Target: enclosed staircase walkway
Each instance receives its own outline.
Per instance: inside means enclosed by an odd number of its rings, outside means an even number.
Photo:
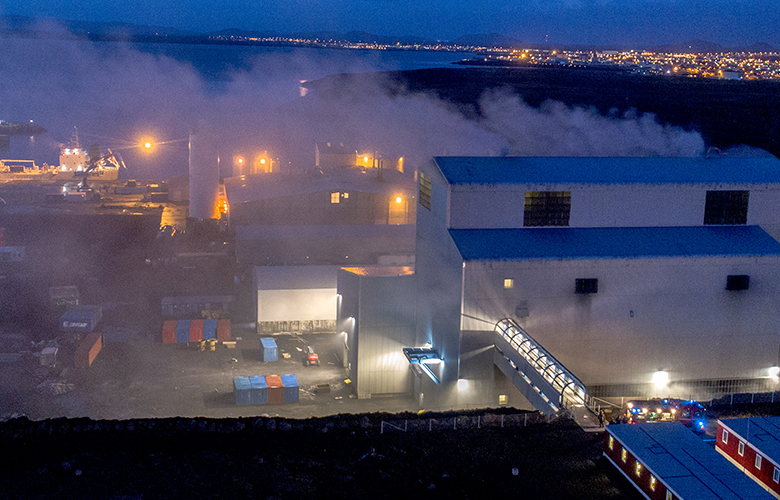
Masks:
[[[583,429],[595,431],[602,430],[599,426],[597,415],[598,407],[588,395],[586,387],[581,381],[512,319],[506,318],[498,322],[495,327],[495,338],[494,363],[513,383],[537,410],[548,416],[556,415],[568,412]]]

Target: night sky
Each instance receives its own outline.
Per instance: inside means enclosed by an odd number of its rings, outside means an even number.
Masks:
[[[0,14],[88,21],[111,21],[176,28],[204,32],[233,28],[276,31],[281,33],[323,31],[345,32],[359,30],[381,35],[415,35],[441,40],[452,40],[464,34],[498,33],[530,43],[543,43],[547,40],[554,44],[656,45],[701,39],[722,44],[727,47],[742,47],[761,42],[780,47],[780,3],[776,0],[413,0],[195,0],[191,1],[149,0],[4,0],[0,6]]]

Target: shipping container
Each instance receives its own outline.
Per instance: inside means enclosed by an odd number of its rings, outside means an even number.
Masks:
[[[40,363],[43,366],[52,366],[56,365],[56,360],[58,351],[58,347],[48,347],[41,350]]]
[[[102,308],[99,306],[90,306],[78,305],[73,306],[60,316],[59,325],[61,331],[72,332],[90,332],[95,329],[102,316]]]
[[[102,334],[95,332],[86,335],[79,344],[74,353],[74,366],[77,368],[89,368],[103,347],[103,339]]]
[[[261,338],[261,343],[263,359],[264,362],[274,362],[278,360],[278,350],[277,345],[274,339],[269,337]]]
[[[266,380],[264,376],[251,376],[249,378],[251,386],[251,404],[266,404],[268,401],[268,388]]]
[[[234,388],[235,400],[237,405],[246,405],[251,404],[251,386],[249,377],[241,376],[243,377],[234,377]]]
[[[203,334],[203,339],[208,340],[217,339],[217,324],[218,320],[214,319],[208,319],[204,321]]]
[[[268,375],[265,377],[268,388],[268,403],[284,403],[284,388],[282,382],[281,377],[277,375]]]
[[[177,328],[177,322],[173,320],[168,320],[163,323],[162,334],[162,343],[176,343],[177,339],[177,334],[176,336]]]
[[[177,320],[176,335],[176,341],[179,343],[184,343],[189,342],[190,320]]]
[[[294,403],[299,401],[299,387],[298,383],[297,378],[294,374],[285,374],[280,376],[283,386],[283,398],[285,403]]]
[[[63,307],[79,305],[79,292],[77,286],[73,285],[74,286],[62,286],[50,287],[49,292],[51,305],[55,308],[63,308]]]
[[[154,192],[156,193],[150,193],[149,196],[150,202],[155,203],[157,203],[168,202],[169,198],[168,193]]]
[[[217,327],[217,340],[222,342],[231,340],[231,325],[230,320],[226,319],[218,320]]]
[[[203,340],[204,320],[191,320],[190,324],[189,337],[189,341],[194,342]]]

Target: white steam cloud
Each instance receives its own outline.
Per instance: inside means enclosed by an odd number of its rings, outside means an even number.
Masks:
[[[383,91],[381,76],[366,84],[366,78],[355,79],[339,92],[310,92],[301,98],[299,83],[335,73],[388,69],[370,56],[334,51],[302,49],[251,49],[240,47],[185,46],[167,49],[192,53],[197,66],[166,55],[153,54],[149,46],[142,51],[115,44],[0,38],[0,120],[25,121],[31,118],[50,131],[29,144],[22,139],[13,153],[51,163],[57,161],[57,143],[68,141],[73,125],[78,126],[84,146],[95,142],[120,150],[129,168],[126,177],[159,178],[187,173],[186,142],[172,142],[153,156],[145,156],[135,144],[145,135],[168,141],[184,140],[193,126],[203,119],[219,131],[222,157],[264,149],[281,158],[282,164],[305,169],[314,165],[314,141],[334,141],[409,159],[407,165],[415,166],[435,155],[695,156],[703,154],[704,144],[699,134],[659,124],[652,115],[601,116],[598,111],[549,102],[536,109],[525,104],[520,96],[498,90],[482,96],[480,117],[467,117],[454,106],[431,95],[400,92],[390,95]],[[231,66],[220,63],[219,58],[230,51],[238,63]],[[212,70],[220,74],[204,78],[201,74]]]

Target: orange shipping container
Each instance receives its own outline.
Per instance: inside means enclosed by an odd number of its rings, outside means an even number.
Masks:
[[[189,339],[192,342],[203,340],[203,334],[204,320],[193,320],[190,322]]]
[[[284,390],[282,380],[279,375],[268,375],[264,378],[266,378],[268,397],[268,403],[284,403]]]
[[[74,366],[77,368],[88,368],[92,363],[101,350],[103,345],[103,339],[102,334],[93,332],[85,336],[74,353]]]
[[[226,319],[222,319],[218,320],[217,327],[217,340],[221,342],[224,341],[231,341],[231,327],[230,320]]]
[[[163,343],[176,343],[176,330],[177,320],[169,320],[164,322],[162,332],[162,339]]]

